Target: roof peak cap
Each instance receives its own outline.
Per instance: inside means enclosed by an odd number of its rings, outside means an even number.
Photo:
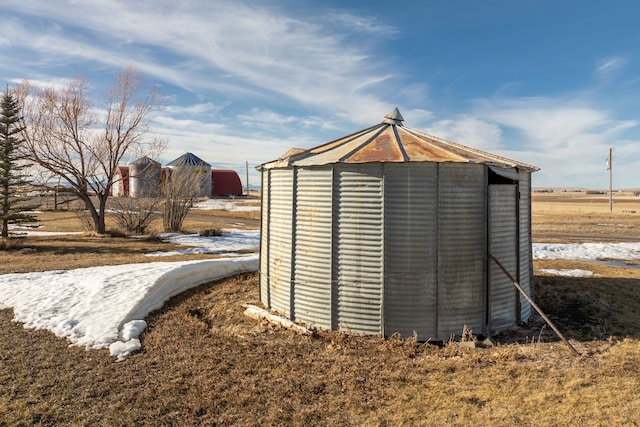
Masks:
[[[398,108],[396,107],[384,117],[383,123],[402,126],[402,121],[403,123],[404,119],[400,112]]]

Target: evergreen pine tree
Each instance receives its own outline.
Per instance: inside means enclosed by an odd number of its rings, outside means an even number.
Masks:
[[[26,176],[21,171],[28,166],[23,162],[24,158],[20,153],[19,147],[24,141],[20,135],[24,128],[21,124],[20,109],[18,103],[7,87],[0,100],[0,216],[1,238],[8,238],[8,225],[35,221],[34,217],[25,213],[34,208],[25,205],[23,199],[17,196],[17,190],[27,185]]]

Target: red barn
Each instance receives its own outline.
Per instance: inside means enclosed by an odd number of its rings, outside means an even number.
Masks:
[[[211,169],[212,179],[212,183],[211,196],[243,195],[243,190],[241,180],[237,173],[233,170]]]

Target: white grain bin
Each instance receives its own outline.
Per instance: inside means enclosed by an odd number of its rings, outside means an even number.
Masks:
[[[167,169],[169,169],[169,175],[175,173],[186,173],[195,175],[198,180],[195,197],[211,197],[212,184],[211,165],[191,153],[188,152],[178,158],[167,164]]]
[[[291,151],[283,157],[257,167],[262,173],[262,210],[260,266],[260,299],[266,306],[297,321],[327,329],[388,336],[397,332],[406,337],[416,332],[419,339],[445,340],[462,331],[465,324],[476,333],[490,334],[529,317],[532,308],[504,274],[486,255],[491,252],[515,277],[526,291],[530,291],[532,273],[531,252],[531,174],[536,167],[473,149],[404,127],[402,115],[395,109],[379,124],[315,148]]]
[[[157,196],[161,183],[161,164],[145,156],[135,161],[129,165],[129,193],[131,197]]]

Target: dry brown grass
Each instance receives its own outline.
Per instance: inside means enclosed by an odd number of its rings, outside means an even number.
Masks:
[[[309,338],[244,317],[242,304],[257,303],[257,275],[244,275],[201,286],[176,297],[147,319],[149,325],[142,338],[143,349],[120,363],[103,351],[84,351],[45,331],[30,331],[11,321],[11,310],[0,310],[0,425],[393,425],[569,426],[580,425],[638,425],[640,403],[640,271],[589,263],[557,261],[536,261],[536,268],[584,268],[598,274],[592,278],[567,278],[538,274],[536,290],[538,301],[583,355],[576,358],[544,328],[533,329],[531,336],[504,336],[504,341],[493,347],[469,349],[450,343],[440,346],[407,340],[349,336],[343,333],[318,332]],[[570,228],[575,216],[556,217]]]
[[[182,226],[186,230],[196,231],[201,229],[218,228],[255,228],[259,227],[260,211],[200,210],[192,210]],[[38,219],[42,231],[52,231],[65,232],[84,231],[83,225],[79,215],[76,211],[64,210],[52,211],[54,210],[46,210],[35,215]],[[154,221],[153,227],[148,228],[150,233],[158,233],[162,232],[162,220]],[[117,229],[117,225],[108,214],[106,220],[107,230],[113,230]],[[247,202],[251,204],[251,199]]]
[[[187,230],[198,230],[210,228],[227,228],[250,229],[255,229],[259,227],[260,211],[249,211],[231,212],[223,210],[199,210],[197,211],[192,211],[185,221],[183,228]]]
[[[246,275],[199,287],[180,296],[148,318],[149,326],[143,337],[143,350],[118,363],[104,351],[90,351],[68,346],[68,342],[43,331],[28,331],[10,321],[11,310],[0,311],[0,385],[0,419],[8,425],[54,424],[89,425],[491,425],[635,425],[639,408],[640,374],[638,329],[631,339],[593,340],[580,342],[581,358],[572,357],[560,343],[511,344],[488,348],[462,349],[452,342],[443,346],[323,332],[308,338],[243,317],[243,303],[256,303],[257,275]]]
[[[609,213],[609,206],[608,195],[594,195],[583,193],[534,193],[532,197],[532,212],[533,234],[534,241],[556,242],[621,241],[640,241],[640,197],[636,197],[630,194],[618,193],[614,195],[613,213]]]

